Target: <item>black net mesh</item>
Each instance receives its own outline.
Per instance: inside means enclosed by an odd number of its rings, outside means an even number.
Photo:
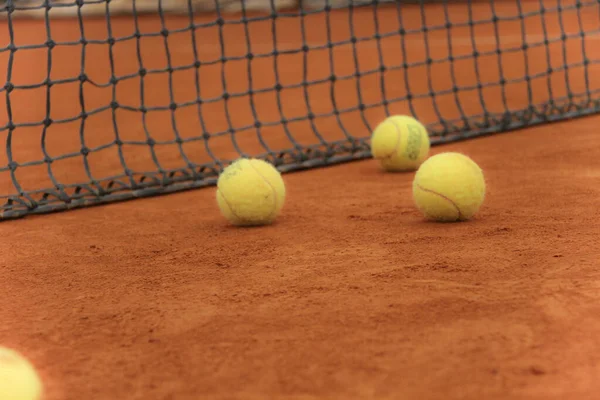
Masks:
[[[0,214],[2,219],[158,194],[215,184],[220,169],[241,156],[266,158],[283,172],[369,157],[369,137],[375,125],[390,114],[412,114],[429,127],[433,145],[596,112],[599,108],[600,70],[600,6],[598,1],[452,1],[331,3],[317,0],[300,4],[263,0],[238,4],[199,0],[52,2],[8,0],[0,10],[0,75],[6,78],[0,89]]]

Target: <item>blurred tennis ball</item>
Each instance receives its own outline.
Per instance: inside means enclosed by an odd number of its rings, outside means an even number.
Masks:
[[[42,383],[36,371],[33,366],[24,356],[17,352],[8,348],[0,346],[0,400],[40,400],[42,396]]]
[[[409,116],[390,116],[378,125],[373,132],[371,140],[371,150],[373,158],[377,159],[386,171],[409,171],[416,170],[428,156],[430,148],[430,139],[426,128],[417,120]]]

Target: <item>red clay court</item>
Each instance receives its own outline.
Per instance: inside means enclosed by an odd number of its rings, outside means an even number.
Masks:
[[[595,399],[600,391],[600,162],[600,115],[600,4],[594,1],[468,1],[418,5],[379,4],[302,14],[288,10],[274,17],[262,14],[218,16],[214,14],[43,19],[6,19],[6,10],[0,22],[0,76],[6,76],[0,99],[0,289],[5,294],[0,309],[0,344],[21,351],[34,363],[46,386],[45,400],[330,399]],[[472,221],[445,225],[426,221],[412,203],[412,173],[385,173],[369,155],[368,139],[375,125],[391,114],[412,114],[430,128],[433,154],[454,150],[471,156],[483,169],[487,183],[486,203]],[[249,229],[233,228],[217,211],[214,183],[222,166],[241,156],[265,157],[283,171],[288,194],[282,214],[273,225]]]

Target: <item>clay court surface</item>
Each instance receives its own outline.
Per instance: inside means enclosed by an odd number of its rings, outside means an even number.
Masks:
[[[46,400],[349,399],[508,399],[539,400],[596,399],[600,390],[600,210],[599,117],[592,116],[432,148],[432,154],[458,150],[472,157],[484,170],[488,186],[486,202],[475,219],[461,224],[426,223],[412,203],[412,174],[387,174],[372,159],[283,175],[289,192],[282,216],[271,226],[247,229],[232,228],[219,214],[213,187],[162,196],[1,222],[0,261],[0,344],[23,351],[38,368],[47,388]],[[86,179],[81,165],[79,121],[50,126],[47,145],[56,152],[75,154],[52,166],[57,177],[66,184]],[[21,161],[41,159],[40,126],[16,129],[13,146]],[[19,122],[44,120],[45,88],[36,93],[23,91],[13,118]],[[89,117],[86,135],[90,148],[115,140],[109,109]],[[51,93],[66,94],[51,104],[56,119],[73,117],[82,111],[79,102],[66,96],[71,89],[76,97],[79,83],[53,86]],[[91,170],[109,176],[123,169],[113,146],[90,155]],[[120,132],[131,140],[146,140],[140,116],[118,108]],[[46,164],[17,169],[28,191],[50,185]],[[13,81],[42,82],[46,50],[31,51],[30,72],[16,72]],[[206,121],[211,132],[229,129],[222,101],[207,105]],[[147,123],[153,137],[173,140],[173,128],[168,111]],[[314,113],[332,111],[328,86],[314,85],[310,98]],[[228,106],[237,129],[253,123],[251,108],[241,98],[238,108],[232,99]],[[197,109],[177,115],[181,135],[201,135]],[[276,121],[281,118],[273,92],[257,102],[261,121]],[[127,166],[136,171],[152,167],[146,147],[131,145]],[[125,79],[118,87],[118,103],[140,101],[139,81]],[[148,101],[169,106],[166,78],[163,72],[147,93]],[[238,154],[229,135],[216,136],[212,154],[225,160]],[[239,130],[237,143],[250,153],[262,153],[255,130]],[[307,114],[299,87],[285,101],[288,118]],[[368,127],[354,110],[341,115],[352,134],[368,136]],[[45,40],[38,21],[20,21],[23,42]],[[217,67],[206,67],[206,98],[222,93]],[[324,117],[316,122],[328,141],[344,135],[333,117]],[[530,102],[523,82],[505,88],[512,106]],[[229,85],[247,92],[246,70],[240,65],[227,72]],[[55,70],[73,78],[81,69],[64,57],[82,49],[64,50]],[[319,143],[306,120],[291,128],[298,142]],[[461,117],[454,96],[439,99],[440,113],[449,119]],[[261,132],[276,149],[291,146],[279,127]],[[299,82],[297,63],[281,59],[281,81]],[[339,83],[337,97],[356,106],[356,83]],[[190,142],[187,154],[198,164],[210,160],[202,142]],[[136,48],[132,42],[119,57],[124,74],[138,69],[136,58],[125,56]],[[488,110],[503,112],[501,89],[484,93]],[[182,164],[174,144],[164,144],[163,162],[174,168]],[[474,93],[460,93],[466,115],[481,113]],[[415,103],[425,123],[437,118],[430,100]],[[183,83],[175,84],[180,103],[196,98],[195,89]],[[79,36],[79,28],[68,21],[57,21],[57,35]],[[111,101],[111,87],[88,96],[99,108]],[[506,75],[524,76],[516,54],[507,58]],[[532,82],[534,102],[544,101],[546,78]],[[383,93],[375,75],[360,90],[367,96]],[[268,24],[251,36],[270,52]],[[100,54],[87,70],[90,75],[107,73]],[[447,65],[433,75],[440,79],[436,91],[452,79]],[[583,68],[568,81],[573,91],[582,91]],[[256,71],[268,88],[275,78],[265,67]],[[374,124],[385,115],[382,108],[374,108],[365,115]],[[533,56],[528,63],[531,69],[547,67],[542,56]],[[371,44],[360,57],[368,63],[378,50]],[[14,192],[13,182],[3,175],[2,194]],[[456,72],[465,85],[473,81],[473,71]],[[303,42],[289,24],[290,47]],[[414,78],[415,92],[427,92],[426,81]],[[489,64],[482,74],[495,81],[499,73]],[[131,30],[131,22],[120,18],[113,29]],[[147,62],[161,69],[163,58],[146,55]],[[405,102],[389,105],[393,112],[409,112]],[[419,39],[408,53],[424,57]],[[315,63],[314,72],[326,76],[330,67]],[[205,57],[220,55],[220,47],[205,48]],[[183,59],[190,56],[183,43],[175,53]],[[159,19],[142,19],[156,33]],[[599,87],[598,74],[590,74],[589,86]],[[563,73],[552,76],[558,94]],[[411,70],[420,77],[427,76],[426,66]],[[387,81],[400,97],[405,83],[395,85]],[[387,64],[402,63],[399,53],[391,56]],[[101,37],[102,19],[92,21]],[[342,62],[338,74],[353,73]],[[447,49],[447,39],[441,38],[437,49]],[[171,23],[187,23],[185,18],[170,18]],[[7,54],[2,54],[0,68],[6,68]],[[335,61],[352,55],[341,50]],[[505,34],[507,44],[521,39]],[[599,16],[587,15],[591,25]]]
[[[25,351],[39,367],[48,385],[48,399],[350,398],[355,399],[595,399],[600,387],[600,279],[598,211],[600,172],[598,164],[597,128],[600,118],[594,117],[435,148],[434,153],[456,149],[472,156],[485,170],[489,188],[487,202],[477,218],[464,224],[425,223],[411,202],[411,174],[383,174],[372,160],[286,175],[289,196],[284,213],[275,225],[256,229],[233,229],[218,215],[213,188],[1,223],[1,282],[4,299],[0,314],[2,343]]]

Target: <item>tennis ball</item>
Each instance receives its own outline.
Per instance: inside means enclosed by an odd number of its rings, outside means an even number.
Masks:
[[[217,202],[222,215],[235,225],[244,226],[263,225],[272,223],[280,212],[284,204],[286,193],[285,185],[280,173],[273,165],[263,160],[242,158],[236,161],[224,169],[217,182]]]
[[[486,185],[482,169],[470,158],[460,153],[448,152],[432,156],[422,164],[416,173],[413,182],[413,198],[420,211],[428,218],[439,221],[463,221],[472,218],[480,208],[484,200]]]
[[[5,400],[37,400],[41,399],[42,393],[42,384],[40,379],[32,364],[20,354],[13,350],[0,346],[0,399]]]
[[[371,140],[371,151],[374,158],[378,160],[384,169],[388,171],[409,171],[416,170],[427,157],[430,149],[430,139],[426,128],[417,120],[409,116],[392,116],[387,118],[377,126],[373,132]]]

